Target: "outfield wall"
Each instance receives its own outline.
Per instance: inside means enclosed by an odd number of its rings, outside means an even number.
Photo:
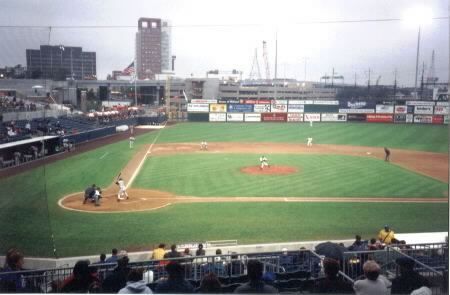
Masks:
[[[240,100],[239,103],[214,100],[193,100],[187,105],[188,121],[205,122],[348,122],[393,123],[435,124],[439,125],[448,124],[450,107],[448,102],[420,101],[407,101],[405,105],[385,104],[376,104],[372,101],[339,101],[335,100],[325,101],[303,100]]]

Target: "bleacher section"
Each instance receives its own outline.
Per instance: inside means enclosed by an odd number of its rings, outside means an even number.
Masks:
[[[150,288],[154,291],[159,279],[167,278],[166,265],[172,261],[177,261],[183,265],[185,279],[189,281],[194,287],[198,287],[203,276],[211,272],[215,273],[222,285],[222,293],[231,293],[239,286],[247,281],[247,262],[255,258],[264,264],[264,273],[271,273],[272,279],[265,282],[277,288],[279,292],[300,293],[309,293],[314,291],[315,282],[322,279],[324,275],[321,266],[323,257],[310,250],[301,250],[299,251],[260,253],[248,253],[244,254],[232,253],[223,255],[205,256],[187,256],[179,258],[131,262],[128,266],[133,269],[141,268],[144,272],[144,279]],[[433,294],[448,294],[448,243],[435,243],[433,244],[424,244],[406,245],[410,251],[404,254],[397,246],[387,246],[383,250],[348,252],[344,253],[344,259],[341,263],[340,279],[352,283],[361,276],[360,266],[369,259],[375,260],[382,268],[382,273],[392,280],[399,274],[395,265],[395,259],[401,256],[415,258],[416,266],[415,270],[431,282]],[[19,272],[27,284],[27,292],[40,293],[59,292],[60,283],[73,272],[71,267],[61,267],[63,268],[45,269]],[[115,268],[117,264],[97,264],[89,266],[97,273],[99,278],[104,278]],[[0,273],[0,280],[6,274]]]

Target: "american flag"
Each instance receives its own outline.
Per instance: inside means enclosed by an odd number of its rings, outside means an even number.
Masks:
[[[122,74],[125,75],[130,75],[130,74],[135,72],[134,61],[129,65],[129,66],[122,71]]]

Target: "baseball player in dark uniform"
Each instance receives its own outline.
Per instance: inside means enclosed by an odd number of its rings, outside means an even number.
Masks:
[[[390,160],[390,150],[386,147],[384,147],[385,155],[385,161],[389,162]]]
[[[94,184],[92,186],[88,187],[85,191],[84,199],[83,204],[87,204],[86,203],[88,199],[93,200],[94,200],[97,207],[99,204],[99,200],[101,197],[101,189]]]

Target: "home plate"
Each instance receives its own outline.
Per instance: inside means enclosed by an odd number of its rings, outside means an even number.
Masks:
[[[371,155],[371,152],[367,152],[367,155]]]
[[[146,198],[140,198],[141,200],[146,201],[148,199]]]

